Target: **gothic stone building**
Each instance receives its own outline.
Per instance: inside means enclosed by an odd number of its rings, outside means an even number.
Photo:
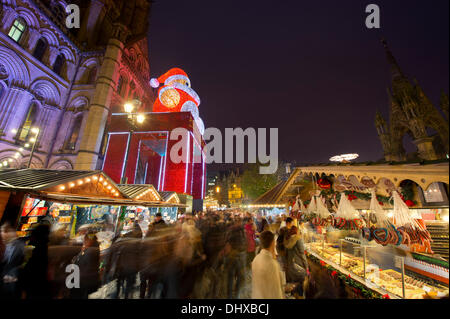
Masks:
[[[150,112],[154,99],[149,83],[149,70],[147,37],[151,0],[72,0],[68,3],[77,4],[81,10],[81,28],[66,29],[66,2],[59,0],[1,0],[0,14],[0,163],[7,163],[8,167],[17,168],[26,166],[29,160],[31,146],[26,147],[36,127],[40,129],[31,166],[35,168],[68,169],[101,169],[106,146],[105,139],[111,112],[121,112],[124,102],[136,98],[143,102],[141,108]]]
[[[392,77],[392,82],[391,89],[388,89],[390,104],[390,115],[388,123],[378,111],[377,113],[375,123],[383,148],[386,161],[404,161],[410,159],[435,160],[445,158],[449,151],[449,105],[448,96],[442,92],[440,106],[442,113],[432,104],[416,81],[413,83],[405,76],[387,45],[385,41],[383,41],[391,71]],[[407,133],[417,147],[417,154],[406,154],[403,144],[403,138]]]

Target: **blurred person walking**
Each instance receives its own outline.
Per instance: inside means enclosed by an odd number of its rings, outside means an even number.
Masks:
[[[286,272],[286,276],[287,282],[294,283],[296,287],[295,292],[300,296],[304,296],[304,286],[307,282],[307,274],[309,273],[309,269],[305,253],[305,250],[302,238],[300,232],[296,226],[289,227],[289,229],[284,239],[284,246],[286,250],[285,259]]]
[[[247,245],[247,255],[246,266],[250,268],[251,268],[251,264],[254,258],[255,258],[256,242],[256,226],[254,223],[252,218],[247,217],[246,220],[245,228]]]
[[[284,299],[284,296],[282,284],[282,276],[280,267],[276,259],[275,250],[275,237],[273,233],[269,231],[265,231],[260,236],[261,247],[262,249],[252,262],[252,299]]]
[[[228,298],[232,299],[236,298],[242,286],[244,279],[245,260],[247,247],[246,242],[246,235],[240,218],[236,217],[233,224],[230,227],[228,233],[228,242],[230,250],[227,256],[226,255],[225,267],[227,275],[228,284],[227,286]]]
[[[26,264],[23,270],[23,275],[19,279],[24,291],[25,297],[27,299],[51,299],[51,292],[50,283],[48,277],[48,248],[50,229],[49,224],[41,224],[32,230],[29,245],[34,247],[32,251],[31,257]]]
[[[72,259],[72,263],[77,265],[80,269],[80,288],[74,288],[70,290],[70,297],[73,299],[88,299],[89,294],[97,291],[100,285],[99,266],[100,253],[99,244],[94,233],[89,233],[85,235],[83,245],[80,253]]]
[[[0,235],[1,239],[4,244],[0,257],[0,299],[20,299],[20,289],[18,283],[20,268],[24,260],[24,242],[17,237],[15,230],[9,223],[4,223],[0,229]]]

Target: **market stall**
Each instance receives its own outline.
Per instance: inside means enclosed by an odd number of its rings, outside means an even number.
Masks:
[[[287,182],[280,186],[276,193],[277,200],[286,203],[293,208],[291,212],[304,223],[304,240],[310,263],[318,266],[323,271],[354,291],[358,291],[365,298],[404,298],[408,299],[439,298],[448,295],[449,274],[448,255],[449,240],[448,235],[448,187],[449,177],[448,162],[430,164],[374,165],[354,164],[328,165],[296,168]]]
[[[114,235],[122,225],[119,221],[132,216],[132,209],[155,210],[168,206],[172,207],[181,205],[164,202],[158,192],[150,185],[116,185],[107,175],[100,171],[62,171],[38,169],[25,169],[23,170],[0,171],[0,191],[7,191],[11,193],[5,209],[3,220],[8,220],[13,224],[17,225],[18,235],[22,237],[28,237],[33,226],[45,221],[51,225],[52,229],[64,233],[67,238],[73,242],[82,242],[84,233],[89,230],[95,232],[100,243],[101,250],[108,248]]]
[[[280,192],[287,183],[287,181],[282,181],[273,188],[263,194],[258,198],[250,205],[244,206],[252,212],[262,216],[267,217],[272,216],[272,218],[280,215],[289,213],[289,207],[285,203],[281,202],[279,196]]]
[[[181,203],[181,201],[177,193],[175,192],[161,191],[159,193],[163,201],[163,202],[167,204],[165,207],[160,207],[160,212],[166,221],[167,222],[171,223],[175,222],[178,218],[178,207]]]

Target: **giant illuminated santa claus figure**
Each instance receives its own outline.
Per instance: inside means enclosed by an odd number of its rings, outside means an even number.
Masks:
[[[158,78],[151,78],[150,85],[154,88],[160,87],[158,91],[158,97],[155,102],[153,108],[153,112],[191,112],[196,123],[202,135],[204,132],[204,124],[200,117],[198,108],[200,104],[200,99],[196,92],[192,89],[190,80],[186,73],[181,68],[173,68]]]

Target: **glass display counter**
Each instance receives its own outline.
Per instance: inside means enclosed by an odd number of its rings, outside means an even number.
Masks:
[[[307,229],[303,236],[305,243],[306,250],[344,274],[349,274],[368,288],[382,295],[387,295],[391,298],[416,299],[431,298],[439,298],[448,296],[448,264],[434,267],[434,273],[440,272],[443,279],[447,273],[447,284],[444,279],[437,280],[431,276],[427,276],[410,270],[408,266],[413,258],[410,253],[400,248],[369,243],[363,239],[358,238],[349,232],[332,230],[327,232],[323,231],[320,235],[311,229]]]

